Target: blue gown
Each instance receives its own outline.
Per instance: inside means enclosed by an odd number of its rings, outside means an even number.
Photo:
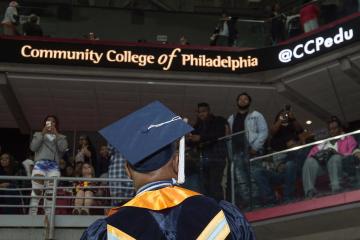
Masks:
[[[212,199],[186,189],[174,186],[168,186],[149,191],[144,194],[139,194],[128,203],[117,209],[115,213],[104,219],[100,219],[94,222],[82,235],[81,240],[117,240],[146,239],[163,239],[169,240],[182,239],[186,240],[193,239],[228,239],[251,240],[255,239],[255,235],[251,227],[245,218],[237,208],[229,202],[223,201],[219,203]]]

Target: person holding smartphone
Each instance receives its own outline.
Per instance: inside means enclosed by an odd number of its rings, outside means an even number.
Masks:
[[[32,176],[41,177],[59,177],[60,175],[59,162],[65,152],[68,148],[68,144],[65,136],[59,133],[59,122],[56,116],[50,115],[44,119],[43,128],[41,132],[35,132],[31,141],[30,148],[35,154],[34,160],[35,164],[33,169]],[[31,215],[36,215],[38,210],[38,206],[40,198],[43,194],[50,197],[49,199],[44,198],[45,214],[49,215],[52,202],[51,196],[53,192],[51,188],[54,186],[52,181],[47,182],[46,184],[48,188],[44,193],[43,189],[45,184],[44,180],[32,180],[32,189],[29,213]]]

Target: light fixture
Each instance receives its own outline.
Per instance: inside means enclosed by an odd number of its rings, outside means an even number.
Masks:
[[[307,125],[311,125],[312,123],[312,121],[311,120],[307,120],[306,123]]]

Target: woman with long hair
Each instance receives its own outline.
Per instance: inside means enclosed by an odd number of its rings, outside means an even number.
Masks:
[[[57,116],[49,115],[44,118],[42,131],[35,132],[29,147],[35,154],[34,160],[35,164],[33,169],[32,176],[41,177],[59,177],[60,175],[59,162],[68,148],[68,144],[65,136],[59,133],[59,122]],[[29,213],[31,215],[36,215],[37,213],[39,201],[44,192],[43,191],[45,182],[42,180],[32,180],[32,189]],[[50,214],[50,208],[52,201],[51,197],[53,193],[52,189],[53,185],[53,181],[48,181],[46,185],[49,189],[45,190],[45,196],[49,197],[44,199],[45,211],[46,215]]]
[[[80,162],[87,163],[91,164],[92,166],[96,166],[97,162],[96,160],[97,156],[96,151],[88,135],[80,135],[79,139],[78,152],[76,156],[75,161],[76,163]]]

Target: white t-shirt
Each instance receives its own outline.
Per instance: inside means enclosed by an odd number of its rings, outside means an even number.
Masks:
[[[223,28],[219,31],[219,35],[221,36],[225,36],[228,37],[229,35],[229,30],[228,26],[227,21],[224,21],[223,26]]]

